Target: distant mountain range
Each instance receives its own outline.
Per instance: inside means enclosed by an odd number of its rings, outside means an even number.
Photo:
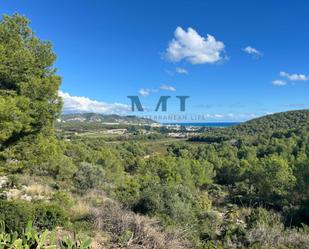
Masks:
[[[211,123],[199,124],[199,126],[214,127],[227,127],[233,125],[232,130],[240,132],[248,133],[263,132],[284,129],[292,129],[307,126],[309,126],[309,110],[297,110],[295,111],[290,111],[278,113],[273,114],[250,120],[246,122],[238,124],[236,123]],[[113,114],[82,113],[78,114],[63,114],[58,121],[68,123],[66,122],[91,123],[114,124],[140,124],[145,125],[158,124],[158,122],[150,119],[134,116],[132,115],[124,116]],[[177,124],[181,126],[181,123]],[[195,125],[193,124],[187,124],[190,125]]]
[[[95,123],[116,124],[140,124],[149,125],[158,123],[150,119],[135,116],[131,115],[127,116],[122,116],[114,114],[108,114],[86,113],[81,113],[79,114],[65,114],[61,115],[60,122],[76,122],[91,123]]]

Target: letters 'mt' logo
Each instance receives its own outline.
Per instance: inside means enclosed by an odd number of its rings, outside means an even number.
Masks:
[[[144,111],[141,103],[138,96],[127,96],[131,101],[131,109],[134,113],[136,107],[138,111]],[[161,105],[161,111],[163,112],[167,111],[167,100],[172,96],[161,96],[155,109],[155,111],[158,111]],[[180,102],[180,111],[183,112],[185,111],[186,107],[186,99],[190,97],[188,96],[176,96],[176,98],[178,98]]]

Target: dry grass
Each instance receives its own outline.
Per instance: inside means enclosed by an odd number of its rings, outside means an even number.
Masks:
[[[78,200],[73,206],[70,211],[73,215],[73,219],[79,219],[80,217],[84,217],[90,214],[90,209],[89,204],[82,200]]]
[[[164,248],[169,249],[193,248],[191,244],[180,240],[176,234],[168,233],[161,230],[156,220],[141,216],[125,209],[117,202],[108,198],[101,191],[96,191],[89,194],[98,198],[102,198],[104,201],[100,207],[92,207],[91,212],[94,216],[97,229],[106,233],[109,234],[110,240],[108,244],[102,244],[100,248],[112,249],[117,248],[140,249],[160,249]]]
[[[53,191],[52,191],[50,187],[46,185],[36,184],[31,184],[33,185],[25,186],[24,188],[24,192],[29,195],[32,196],[44,196],[48,197],[52,196]]]
[[[248,238],[251,243],[258,243],[261,248],[290,248],[305,249],[309,249],[309,235],[308,230],[304,229],[284,229],[283,226],[277,225],[270,227],[261,225],[249,231]]]

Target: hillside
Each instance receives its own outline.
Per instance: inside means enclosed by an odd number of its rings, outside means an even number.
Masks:
[[[290,111],[272,114],[268,115],[248,121],[232,128],[232,130],[248,134],[253,134],[257,132],[262,132],[260,133],[289,129],[295,129],[307,126],[309,126],[309,110],[297,110],[295,111]]]
[[[191,141],[200,141],[212,143],[214,142],[216,143],[224,141],[237,139],[246,137],[248,139],[253,141],[257,136],[269,137],[276,133],[283,131],[294,130],[309,127],[309,110],[298,110],[294,111],[290,111],[272,114],[261,117],[254,119],[248,121],[232,127],[222,128],[212,128],[206,127],[201,130],[201,134],[190,138]]]
[[[150,119],[138,117],[136,116],[123,116],[114,114],[106,115],[108,114],[87,113],[82,113],[78,114],[65,114],[61,115],[61,122],[73,122],[94,123],[98,123],[125,124],[140,124],[144,125],[146,124],[148,125],[156,123],[156,122]]]

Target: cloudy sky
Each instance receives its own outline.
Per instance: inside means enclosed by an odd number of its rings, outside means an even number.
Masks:
[[[64,112],[89,112],[131,114],[131,103],[127,96],[138,96],[147,113],[153,114],[160,96],[170,96],[167,114],[179,113],[179,106],[177,96],[189,96],[186,107],[186,114],[204,115],[208,121],[240,121],[275,112],[309,107],[309,51],[308,47],[309,33],[309,2],[305,0],[291,1],[272,1],[266,0],[246,1],[168,0],[153,1],[131,0],[115,1],[109,0],[77,1],[47,1],[33,0],[23,1],[12,0],[1,2],[0,12],[10,14],[17,12],[26,15],[32,22],[31,26],[40,38],[51,41],[58,56],[56,65],[63,81],[59,94],[64,100]]]

